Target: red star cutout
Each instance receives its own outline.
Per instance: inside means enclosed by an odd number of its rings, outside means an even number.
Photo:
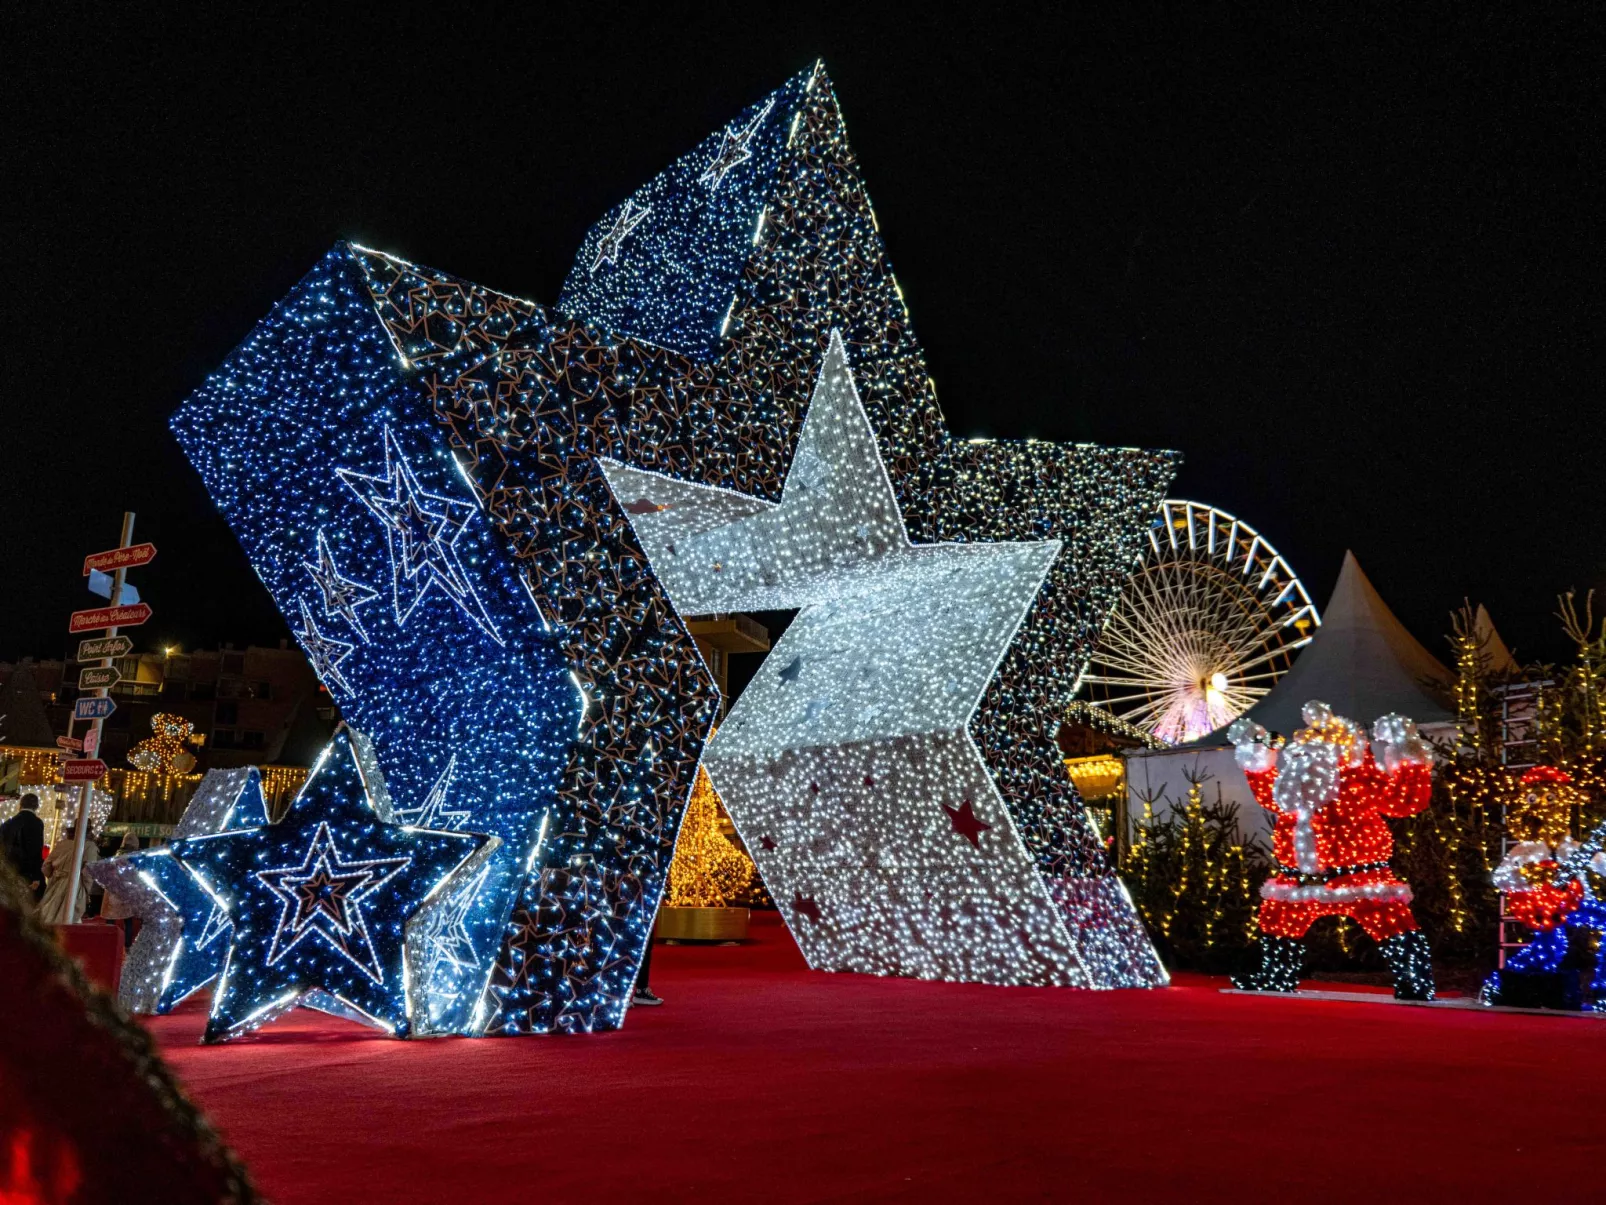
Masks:
[[[322,912],[344,932],[349,932],[350,928],[346,910],[347,896],[353,889],[366,883],[372,877],[367,870],[349,874],[333,875],[322,864],[306,879],[287,878],[285,882],[296,895],[297,910],[292,928],[299,931],[317,912]]]
[[[760,838],[760,845],[767,851],[772,851],[777,848],[777,843],[771,837],[766,834]]]
[[[942,805],[950,820],[954,832],[963,836],[975,847],[979,848],[979,834],[993,826],[979,820],[974,814],[972,801],[966,798],[957,809],[950,807],[946,804]]]
[[[871,787],[875,785],[875,780],[872,776],[866,775],[863,780],[863,784],[867,787]]]
[[[793,911],[800,916],[806,916],[814,923],[819,924],[822,918],[821,908],[813,896],[804,897],[798,892],[794,890]]]

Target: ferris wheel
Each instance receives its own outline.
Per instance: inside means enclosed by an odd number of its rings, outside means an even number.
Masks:
[[[1086,701],[1172,745],[1183,743],[1220,728],[1251,708],[1289,668],[1296,652],[1313,638],[1321,620],[1302,583],[1281,555],[1257,530],[1228,513],[1200,502],[1167,499],[1153,518],[1139,561],[1106,624],[1080,688]]]

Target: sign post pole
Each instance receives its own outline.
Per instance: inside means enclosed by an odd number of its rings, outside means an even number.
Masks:
[[[71,923],[82,872],[83,854],[87,836],[90,794],[94,783],[85,781],[80,788],[77,812],[76,840],[68,893],[65,897],[58,923]],[[109,602],[113,609],[121,605],[127,566],[120,565],[116,568]],[[133,512],[124,512],[120,548],[129,548],[132,543],[135,516]],[[97,752],[105,717],[97,717],[92,722],[94,745]],[[109,686],[97,688],[96,697],[109,697]],[[112,668],[115,662],[109,657],[101,661],[102,668]],[[106,636],[115,637],[119,632],[114,625],[106,629]]]

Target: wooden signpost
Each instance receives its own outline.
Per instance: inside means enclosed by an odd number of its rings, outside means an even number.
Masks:
[[[79,785],[74,854],[69,884],[60,916],[43,918],[63,924],[71,923],[81,877],[84,845],[87,840],[91,785],[106,774],[108,766],[97,757],[104,720],[117,709],[107,692],[122,679],[112,660],[133,650],[130,638],[118,635],[118,627],[144,624],[153,613],[147,604],[121,605],[127,569],[148,564],[156,555],[154,544],[132,544],[135,514],[125,511],[119,547],[85,557],[82,574],[87,577],[93,570],[114,572],[109,596],[114,605],[74,612],[68,628],[73,634],[101,632],[105,635],[85,640],[79,644],[79,660],[101,659],[101,665],[81,669],[79,688],[93,693],[77,700],[67,736],[59,741],[65,759],[61,768],[62,783]],[[81,718],[92,725],[81,739],[73,737],[72,725]]]

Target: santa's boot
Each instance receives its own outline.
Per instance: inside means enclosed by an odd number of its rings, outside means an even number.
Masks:
[[[1298,989],[1305,953],[1305,941],[1265,933],[1261,939],[1262,965],[1256,972],[1231,977],[1234,986],[1242,990],[1284,992],[1292,992]]]
[[[1411,930],[1394,936],[1380,943],[1379,950],[1393,974],[1395,999],[1428,1001],[1436,998],[1430,949],[1424,934],[1419,930]]]

